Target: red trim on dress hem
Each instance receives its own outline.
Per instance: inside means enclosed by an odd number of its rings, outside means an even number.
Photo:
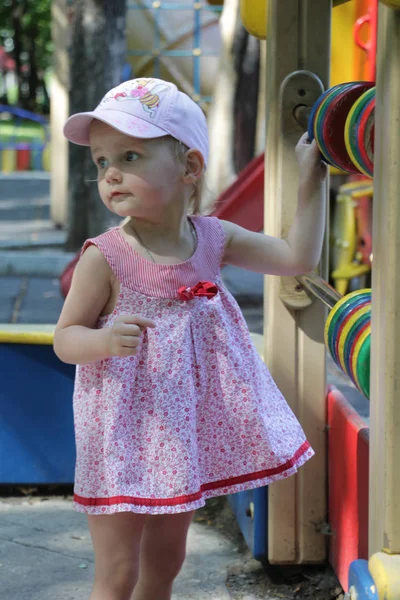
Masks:
[[[296,452],[293,457],[283,464],[274,468],[239,476],[202,485],[200,491],[195,493],[172,498],[158,499],[140,498],[128,496],[115,496],[108,498],[86,498],[74,493],[74,501],[84,506],[109,506],[119,504],[128,504],[146,506],[173,506],[185,504],[197,501],[202,497],[203,492],[219,488],[229,487],[246,482],[264,478],[282,473],[293,467],[298,460],[310,447],[309,441],[305,441],[301,447]]]

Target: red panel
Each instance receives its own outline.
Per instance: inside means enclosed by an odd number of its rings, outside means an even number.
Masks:
[[[251,162],[239,175],[236,181],[222,193],[217,202],[216,207],[212,214],[218,218],[232,222],[252,231],[258,232],[262,230],[264,225],[264,155],[262,154]]]
[[[28,149],[20,149],[16,151],[17,163],[17,169],[18,171],[22,171],[29,170],[30,168],[30,150]]]
[[[359,415],[340,392],[332,386],[329,390],[328,397],[328,414],[329,432],[328,436],[329,520],[333,534],[330,539],[330,561],[343,587],[347,592],[348,586],[348,572],[351,562],[360,558],[368,559],[368,531],[369,469],[369,429],[367,424]]]

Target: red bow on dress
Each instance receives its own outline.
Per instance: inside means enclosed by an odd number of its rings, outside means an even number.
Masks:
[[[180,300],[186,300],[184,301],[192,300],[195,296],[211,298],[215,296],[218,292],[218,287],[214,284],[210,282],[200,282],[191,288],[182,286],[178,291],[179,296]]]

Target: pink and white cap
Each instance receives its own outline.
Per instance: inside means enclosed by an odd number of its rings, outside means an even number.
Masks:
[[[205,115],[198,105],[172,83],[158,79],[136,79],[124,82],[106,94],[94,111],[74,114],[66,122],[64,128],[64,134],[67,139],[79,145],[90,146],[90,125],[93,119],[99,120],[127,135],[138,138],[145,139],[155,138],[170,135],[190,148],[200,150],[207,166],[208,158],[208,133]]]

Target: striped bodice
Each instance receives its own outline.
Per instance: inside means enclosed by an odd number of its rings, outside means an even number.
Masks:
[[[222,226],[216,217],[190,217],[195,228],[197,236],[197,244],[196,249],[192,257],[182,263],[169,265],[154,263],[140,255],[125,239],[122,235],[119,227],[112,228],[100,236],[86,240],[82,252],[91,244],[96,245],[101,251],[120,283],[130,289],[152,297],[173,298],[177,296],[178,289],[183,286],[192,287],[200,281],[215,281],[219,276],[219,272],[224,249],[225,237]]]

